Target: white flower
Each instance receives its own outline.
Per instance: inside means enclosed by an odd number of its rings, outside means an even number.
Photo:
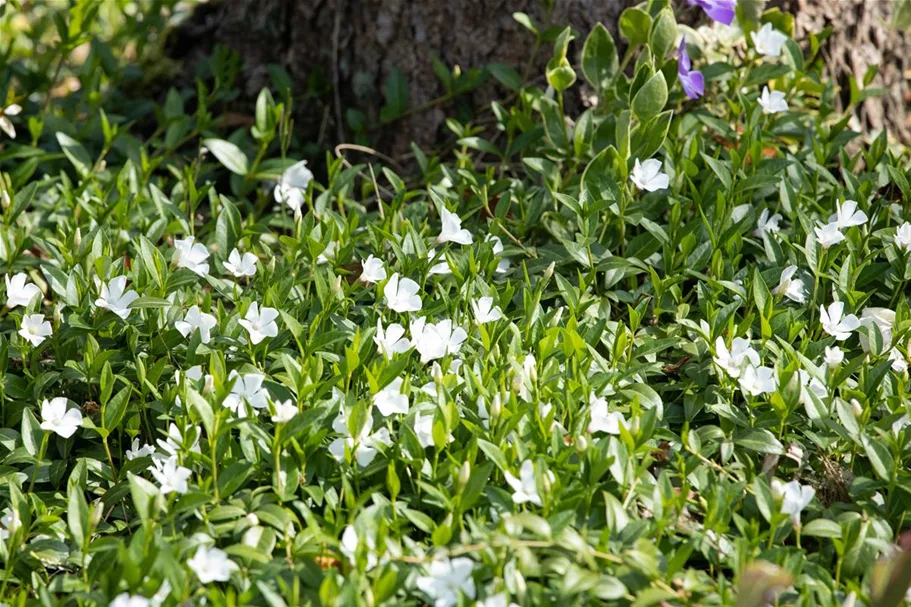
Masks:
[[[459,557],[451,560],[446,557],[439,557],[430,563],[427,575],[418,577],[416,581],[417,587],[431,599],[434,607],[453,607],[458,604],[461,593],[472,599],[476,597],[476,587],[471,575],[475,563],[470,559],[465,557]]]
[[[242,255],[236,247],[229,253],[228,261],[223,262],[223,266],[233,275],[238,278],[245,277],[251,277],[255,275],[257,270],[256,266],[257,258],[253,253],[246,252]]]
[[[391,359],[394,354],[403,353],[407,351],[411,348],[411,343],[408,339],[404,337],[405,331],[404,327],[397,323],[392,323],[384,330],[382,326],[382,321],[378,318],[376,335],[374,337],[374,342],[378,348],[378,352],[386,357],[387,359]]]
[[[195,237],[190,236],[183,240],[175,240],[175,249],[172,261],[180,268],[186,268],[199,275],[204,276],[208,275],[210,265],[206,262],[210,255],[208,249],[202,243],[195,243]]]
[[[831,223],[835,223],[841,229],[863,225],[868,221],[868,217],[864,212],[857,209],[857,202],[852,200],[846,200],[842,203],[837,204],[836,210],[836,214],[830,216],[828,220]]]
[[[191,470],[179,465],[176,456],[173,455],[167,458],[157,458],[153,459],[153,468],[150,469],[152,475],[159,484],[162,495],[166,495],[172,492],[180,494],[185,494],[189,489],[188,480],[192,474]]]
[[[194,305],[188,311],[183,321],[179,321],[175,322],[175,328],[186,338],[193,332],[197,330],[200,332],[200,339],[203,344],[208,344],[211,337],[211,329],[217,325],[216,316],[202,312],[198,306]]]
[[[526,460],[521,464],[519,478],[517,478],[507,471],[504,472],[505,479],[513,490],[513,499],[514,503],[519,504],[529,502],[537,506],[542,506],[542,502],[537,487],[533,462],[530,460]]]
[[[780,231],[779,223],[782,219],[782,215],[777,213],[770,215],[769,209],[763,209],[763,210],[757,220],[757,226],[752,234],[758,238],[767,233],[776,233]]]
[[[404,381],[401,377],[397,377],[373,396],[373,403],[385,418],[393,414],[407,414],[409,407],[409,400],[407,395],[401,393],[401,389]]]
[[[589,399],[591,420],[587,428],[589,433],[603,432],[613,435],[619,435],[621,425],[625,428],[630,427],[623,415],[619,412],[609,412],[607,402],[604,398],[598,397],[592,392]]]
[[[652,192],[659,190],[668,188],[669,184],[669,177],[661,170],[662,166],[661,162],[656,159],[648,159],[641,163],[637,157],[629,179],[641,190]]]
[[[373,461],[380,447],[391,445],[391,436],[386,428],[381,429],[375,433],[371,433],[371,428],[369,420],[364,426],[356,439],[350,435],[347,423],[347,413],[342,408],[333,423],[333,430],[343,436],[332,441],[328,448],[331,455],[340,463],[345,461],[346,450],[354,455],[355,459],[360,467],[366,467]]]
[[[909,415],[905,414],[898,419],[892,424],[891,428],[893,435],[897,437],[903,430],[911,424],[911,418],[909,418]]]
[[[274,198],[276,202],[287,204],[294,212],[299,213],[304,203],[304,192],[307,188],[309,183],[313,178],[313,174],[307,167],[307,161],[301,161],[285,169],[280,179],[274,190]]]
[[[371,254],[366,259],[362,261],[362,271],[359,279],[367,284],[371,284],[387,279],[387,274],[382,260],[375,257]]]
[[[187,561],[187,566],[196,574],[201,584],[207,584],[213,582],[224,582],[229,580],[232,572],[238,569],[237,565],[229,559],[225,552],[217,548],[210,548],[200,545],[193,557]]]
[[[827,390],[824,384],[817,378],[811,376],[806,370],[800,369],[798,375],[801,386],[801,393],[799,401],[802,405],[810,402],[810,392],[821,399],[827,396]]]
[[[274,403],[275,410],[275,414],[271,417],[271,421],[275,423],[286,423],[292,420],[298,412],[297,407],[290,398],[282,402],[278,402]]]
[[[479,324],[496,321],[503,318],[502,311],[499,306],[493,305],[495,300],[491,297],[482,297],[472,301],[471,305],[476,319]]]
[[[359,544],[359,539],[357,531],[353,525],[348,525],[343,532],[340,544],[340,550],[343,555],[347,557],[352,564],[354,564]],[[365,534],[365,538],[368,549],[366,553],[367,560],[366,569],[368,571],[376,567],[378,563],[375,541],[370,535]]]
[[[767,57],[780,57],[782,47],[787,40],[787,36],[781,32],[773,28],[772,23],[767,23],[757,32],[751,32],[751,37],[757,52]]]
[[[750,341],[746,339],[738,337],[734,338],[730,350],[727,348],[723,338],[719,336],[716,340],[715,345],[716,354],[713,360],[720,367],[732,378],[736,378],[740,377],[742,368],[747,364],[753,366],[760,366],[760,359],[758,354],[750,345]]]
[[[765,86],[758,100],[759,105],[761,106],[764,114],[774,114],[788,111],[789,108],[783,92],[779,91],[770,91],[767,85]]]
[[[340,244],[336,241],[330,241],[326,246],[322,252],[318,255],[317,260],[317,264],[324,264],[330,261],[334,261],[336,255]]]
[[[268,391],[262,386],[265,376],[253,373],[242,376],[234,369],[229,375],[229,379],[234,378],[235,380],[232,386],[231,393],[224,398],[223,405],[233,411],[236,416],[245,417],[247,413],[242,403],[246,402],[255,409],[265,409],[268,405]]]
[[[860,319],[860,324],[867,327],[871,330],[875,324],[882,337],[884,347],[890,346],[892,341],[893,329],[895,321],[895,311],[886,308],[876,307],[868,307],[863,310]],[[865,352],[870,352],[870,345],[868,337],[862,333],[859,335],[861,346]],[[875,353],[880,354],[882,351]]]
[[[911,223],[905,222],[897,228],[894,237],[894,244],[906,253],[911,253]]]
[[[7,300],[7,307],[12,308],[19,306],[27,306],[33,298],[41,293],[40,289],[35,285],[28,282],[28,276],[24,273],[18,273],[11,278],[7,275],[5,278],[6,282]]]
[[[268,307],[264,307],[260,311],[258,302],[253,302],[248,309],[244,318],[237,322],[248,331],[250,339],[253,345],[257,345],[267,337],[274,337],[278,335],[278,327],[275,321],[279,315],[278,311],[274,308]]]
[[[100,298],[95,300],[95,305],[101,308],[108,309],[121,318],[125,320],[129,315],[131,311],[129,307],[140,296],[133,290],[126,291],[126,284],[127,280],[125,276],[118,276],[110,280],[108,284],[102,284],[101,289]]]
[[[71,437],[81,425],[83,416],[79,409],[71,409],[67,410],[68,401],[66,397],[57,397],[50,400],[44,400],[41,407],[41,414],[42,420],[40,427],[44,430],[54,432],[65,439]]]
[[[21,327],[18,334],[28,341],[34,346],[40,345],[46,338],[52,334],[52,327],[50,322],[45,320],[44,314],[28,314],[23,316]]]
[[[412,343],[421,355],[421,362],[426,363],[449,354],[454,355],[458,353],[462,345],[467,339],[467,333],[460,327],[453,328],[451,319],[445,319],[437,323],[427,323],[423,316],[410,323],[410,329],[412,336]]]
[[[782,500],[781,512],[790,515],[793,524],[798,525],[800,521],[800,514],[812,500],[815,494],[815,489],[807,485],[801,485],[798,481],[794,480],[785,484],[777,479],[773,479],[772,484],[772,490],[775,495]]]
[[[434,415],[426,415],[422,416],[419,411],[415,416],[414,421],[414,430],[419,442],[423,448],[434,447],[433,432]]]
[[[829,305],[828,310],[822,305],[820,305],[820,322],[824,331],[839,341],[845,341],[850,335],[850,333],[860,327],[860,321],[855,315],[851,314],[844,316],[844,303],[840,301],[836,301]]]
[[[0,130],[3,130],[10,138],[15,139],[16,137],[16,131],[14,126],[7,116],[14,116],[19,114],[23,108],[17,104],[12,104],[4,108],[0,115]]]
[[[399,313],[420,311],[422,307],[421,297],[417,294],[419,290],[419,285],[414,281],[408,278],[400,278],[399,274],[395,272],[383,288],[386,305],[394,311]]]
[[[903,353],[897,348],[892,348],[889,352],[889,358],[891,362],[891,369],[898,373],[902,373],[908,370],[909,366],[908,362]]]
[[[804,282],[799,278],[792,278],[799,268],[795,265],[790,265],[782,272],[778,286],[771,292],[775,295],[784,296],[791,300],[802,304],[806,302],[806,296]]]
[[[448,262],[444,257],[441,261],[431,266],[428,273],[430,275],[451,275],[452,272]],[[427,250],[427,259],[432,261],[436,256],[436,250],[432,248]]]
[[[485,242],[493,242],[493,252],[497,257],[503,253],[504,249],[501,239],[497,236],[489,234],[485,237]],[[508,271],[511,262],[507,259],[501,259],[498,263],[496,270],[496,273],[504,273]]]
[[[708,530],[705,534],[706,537],[722,556],[727,557],[733,556],[735,550],[733,544],[723,535],[718,534],[713,530]]]
[[[834,222],[825,224],[818,222],[818,224],[814,229],[818,242],[825,250],[845,240],[845,237],[840,230],[838,224]]]
[[[466,229],[461,228],[461,218],[456,214],[451,212],[443,206],[441,212],[441,232],[437,239],[437,243],[453,242],[464,245],[472,244],[473,238],[470,232]]]
[[[763,366],[755,366],[750,363],[744,366],[739,382],[740,387],[743,392],[756,396],[766,393],[774,392],[777,388],[777,377],[775,369]]]
[[[533,354],[529,353],[524,358],[520,367],[514,359],[510,360],[513,371],[512,388],[517,392],[519,397],[528,402],[531,400],[531,390],[534,386],[537,380],[537,375],[536,360]]]
[[[125,454],[128,460],[131,460],[143,457],[150,456],[157,450],[153,445],[141,445],[138,438],[134,438],[131,445],[131,449],[128,449]]]
[[[476,607],[519,607],[516,603],[509,601],[509,596],[505,593],[498,593],[500,594],[493,595],[477,603]]]
[[[202,365],[195,365],[183,372],[189,383],[190,382],[198,382],[204,378],[202,390],[203,394],[210,394],[214,389],[214,377],[210,374],[203,374]],[[179,369],[175,371],[174,379],[175,383],[179,385],[181,372]]]
[[[131,595],[127,592],[123,592],[118,595],[109,603],[108,607],[150,607],[153,603],[148,599],[139,595]]]
[[[830,367],[834,367],[837,366],[843,362],[845,355],[843,350],[838,346],[837,345],[830,347],[825,347],[824,354],[825,364]]]
[[[0,540],[4,540],[9,538],[13,534],[20,528],[22,523],[18,511],[13,509],[7,508],[2,516],[0,516]]]
[[[183,450],[184,440],[184,435],[176,425],[171,421],[167,436],[165,440],[159,439],[156,442],[163,451],[171,456],[175,455]],[[189,452],[199,453],[200,449],[199,445],[200,431],[197,426],[194,430],[194,443],[189,447]],[[163,457],[159,455],[155,457]]]

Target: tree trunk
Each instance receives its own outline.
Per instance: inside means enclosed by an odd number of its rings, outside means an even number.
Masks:
[[[526,12],[542,31],[551,26],[571,25],[585,36],[597,22],[603,22],[619,41],[615,27],[621,11],[639,0],[554,0],[550,12],[538,0],[223,0],[199,6],[193,16],[170,37],[170,55],[190,66],[220,43],[238,52],[245,64],[239,81],[251,97],[270,82],[267,65],[278,64],[291,74],[299,95],[296,116],[297,133],[324,148],[353,138],[346,112],[354,108],[364,113],[370,125],[380,124],[384,85],[394,68],[402,71],[408,84],[409,114],[381,128],[372,128],[366,133],[371,144],[393,157],[407,152],[411,141],[426,149],[437,139],[446,117],[458,111],[460,102],[478,108],[505,94],[492,80],[472,93],[468,99],[445,99],[445,87],[434,71],[433,56],[449,69],[459,66],[463,72],[495,62],[511,65],[528,77],[541,75],[551,52],[549,43],[536,50],[533,35],[511,16],[516,11]],[[858,113],[864,127],[875,129],[886,127],[903,142],[909,140],[904,115],[905,72],[911,47],[903,35],[887,29],[892,9],[890,0],[772,0],[777,5],[797,16],[798,38],[832,24],[835,33],[826,41],[824,52],[830,72],[837,80],[847,101],[847,73],[861,81],[868,64],[880,63],[880,72],[872,86],[886,87],[887,95],[866,101]],[[703,23],[707,21],[699,10],[677,2],[678,20]],[[581,41],[576,42],[575,53],[581,49]]]

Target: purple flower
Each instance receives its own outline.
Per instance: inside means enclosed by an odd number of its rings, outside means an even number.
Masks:
[[[713,20],[728,25],[732,23],[735,17],[735,11],[737,4],[737,0],[688,0],[688,4],[699,6]]]
[[[691,61],[686,50],[686,42],[684,37],[681,42],[678,53],[678,78],[686,94],[689,99],[696,99],[704,95],[704,76],[697,70],[691,70]]]

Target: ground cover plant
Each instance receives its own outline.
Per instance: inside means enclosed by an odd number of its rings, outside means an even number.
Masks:
[[[835,107],[836,94],[854,104],[869,94],[874,69],[845,93],[819,75],[821,35],[793,41],[791,16],[722,0],[697,0],[704,24],[694,28],[677,24],[674,5],[653,0],[626,11],[618,26],[628,50],[621,54],[607,29],[548,28],[514,15],[554,53],[544,76],[527,81],[509,65],[484,68],[504,96],[472,122],[448,121],[445,152],[414,149],[412,159],[351,163],[342,150],[302,159],[314,146],[295,134],[292,97],[280,67],[241,127],[225,118],[237,100],[237,57],[221,48],[202,65],[195,88],[173,89],[160,99],[136,99],[137,65],[154,66],[154,43],[179,4],[79,1],[27,13],[13,0],[2,18],[0,185],[5,308],[0,319],[0,601],[8,605],[474,605],[548,604],[711,605],[897,605],[903,601],[911,570],[899,545],[911,492],[908,385],[911,222],[907,154],[881,134],[860,134]],[[569,87],[587,87],[592,107],[570,111],[562,101]]]

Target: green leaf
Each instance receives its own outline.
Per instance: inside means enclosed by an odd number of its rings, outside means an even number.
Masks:
[[[211,138],[202,141],[203,144],[216,158],[220,163],[233,173],[244,176],[248,173],[249,169],[248,158],[238,146],[231,142],[220,139]]]
[[[841,526],[835,521],[820,518],[812,521],[803,527],[801,531],[803,536],[823,537],[837,539],[841,538],[842,534]]]
[[[615,42],[607,28],[599,22],[593,29],[585,41],[582,52],[581,61],[582,72],[591,86],[601,93],[610,87],[618,70],[618,59]]]
[[[879,441],[868,436],[863,436],[861,441],[868,458],[873,469],[880,478],[885,481],[890,482],[894,473],[895,463],[893,458],[887,447]]]
[[[386,123],[390,122],[400,117],[408,110],[409,104],[409,89],[407,81],[401,69],[396,67],[391,70],[388,76],[385,83],[384,91],[386,103],[381,109],[380,116],[381,122]]]
[[[237,208],[232,202],[222,195],[219,198],[221,210],[216,221],[216,231],[215,238],[216,250],[226,257],[236,245],[237,241],[241,238],[243,231],[241,216]]]
[[[624,10],[620,17],[619,24],[619,29],[622,36],[628,40],[631,46],[635,46],[647,43],[650,33],[652,20],[649,14],[641,9],[632,7]]]
[[[659,70],[647,80],[634,97],[631,106],[634,115],[643,123],[647,122],[656,116],[661,112],[667,102],[668,94],[667,85],[663,73]]]
[[[87,151],[79,142],[62,132],[57,132],[56,137],[58,142],[61,147],[64,154],[74,166],[81,177],[87,177],[91,172],[93,163]]]
[[[649,45],[654,56],[660,60],[667,56],[673,46],[677,33],[676,21],[673,13],[668,7],[660,11],[651,28],[649,36]]]
[[[103,427],[109,430],[113,430],[117,428],[122,420],[126,412],[130,394],[132,390],[132,386],[126,386],[117,393],[110,402],[103,406]]]
[[[88,507],[81,483],[71,483],[68,490],[67,520],[71,535],[78,546],[83,546],[85,542],[89,524]]]
[[[784,455],[784,449],[782,445],[769,430],[763,429],[752,429],[737,434],[734,439],[735,444],[750,450],[762,453],[780,455]]]
[[[520,73],[514,68],[505,64],[499,63],[489,63],[487,67],[488,72],[499,82],[511,90],[518,91],[521,87],[523,83]]]

